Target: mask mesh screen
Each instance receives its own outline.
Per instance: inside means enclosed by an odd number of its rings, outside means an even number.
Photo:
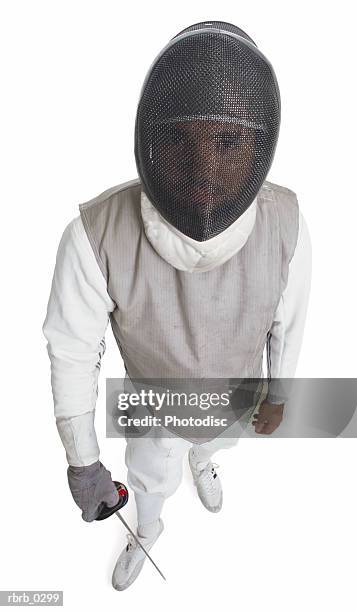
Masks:
[[[219,31],[204,31],[192,25],[193,30],[174,38],[154,62],[146,79],[138,106],[135,131],[135,154],[138,171],[148,198],[164,218],[181,232],[198,241],[205,241],[219,234],[236,221],[254,200],[271,166],[278,136],[280,120],[280,102],[278,86],[272,67],[266,59],[247,38]]]

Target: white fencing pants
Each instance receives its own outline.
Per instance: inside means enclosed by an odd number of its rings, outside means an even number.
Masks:
[[[220,449],[229,448],[237,444],[239,437],[218,437],[211,441],[199,445],[178,437],[162,437],[158,433],[153,437],[128,438],[125,456],[125,460],[128,470],[128,484],[134,491],[137,509],[138,531],[143,535],[150,532],[150,525],[157,525],[165,499],[172,495],[177,489],[181,483],[183,470],[183,458],[192,446],[198,461],[208,462],[214,453]]]

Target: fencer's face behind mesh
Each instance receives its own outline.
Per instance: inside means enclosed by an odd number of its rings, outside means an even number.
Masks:
[[[174,227],[195,240],[204,241],[218,234],[231,225],[251,204],[264,180],[272,161],[278,135],[280,118],[280,101],[275,76],[270,65],[251,42],[228,32],[203,29],[182,34],[174,38],[155,61],[145,81],[138,107],[136,123],[135,151],[138,170],[145,192],[155,207]]]
[[[155,148],[151,153],[154,160],[155,183],[160,185],[160,191],[167,194],[186,217],[190,214],[191,205],[195,207],[193,213],[201,220],[202,230],[204,222],[212,211],[217,210],[229,201],[235,202],[239,197],[246,182],[250,175],[254,159],[255,132],[251,129],[221,121],[197,120],[181,121],[161,125]],[[171,169],[167,173],[166,168]]]

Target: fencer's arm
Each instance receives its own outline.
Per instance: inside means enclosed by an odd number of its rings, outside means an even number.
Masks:
[[[99,451],[94,424],[95,407],[98,393],[98,379],[102,355],[105,350],[105,332],[107,328],[110,314],[115,308],[115,304],[107,293],[106,282],[100,270],[79,216],[69,223],[63,234],[59,245],[46,316],[43,326],[43,332],[47,340],[47,349],[51,364],[51,381],[55,416],[58,431],[65,449],[68,463],[73,466],[90,465],[99,459]]]
[[[293,256],[289,264],[289,272],[287,285],[281,297],[267,341],[267,358],[268,374],[271,378],[268,391],[267,400],[272,403],[281,403],[283,399],[287,399],[288,395],[289,381],[284,384],[283,379],[290,379],[294,378],[303,337],[311,283],[311,272],[312,252],[310,235],[304,217],[299,210],[299,228],[297,242]]]

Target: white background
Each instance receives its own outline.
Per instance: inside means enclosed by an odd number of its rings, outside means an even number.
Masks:
[[[183,486],[166,504],[163,515],[166,529],[151,553],[167,577],[166,585],[147,563],[135,584],[123,594],[111,589],[111,571],[125,541],[125,532],[115,517],[103,523],[84,524],[67,488],[65,456],[54,423],[48,358],[42,331],[57,248],[63,229],[78,212],[77,205],[112,186],[136,177],[133,149],[134,118],[141,85],[152,60],[169,39],[185,27],[199,21],[217,19],[232,22],[247,32],[274,65],[281,91],[283,113],[280,140],[270,180],[295,190],[309,227],[313,246],[313,282],[304,342],[296,375],[311,377],[356,377],[356,279],[355,114],[355,21],[350,2],[225,1],[136,2],[67,0],[2,2],[0,21],[1,87],[1,169],[2,331],[1,492],[0,589],[64,589],[65,610],[169,609],[235,609],[247,611],[356,610],[355,572],[356,528],[356,444],[354,439],[305,440],[242,439],[235,450],[221,452],[217,458],[224,487],[224,507],[219,515],[209,515],[196,498],[186,465]],[[119,377],[124,369],[109,329],[106,354],[103,360],[96,420],[102,459],[116,479],[126,480],[123,441],[105,439],[105,377]],[[133,498],[122,513],[132,525],[136,524]]]

